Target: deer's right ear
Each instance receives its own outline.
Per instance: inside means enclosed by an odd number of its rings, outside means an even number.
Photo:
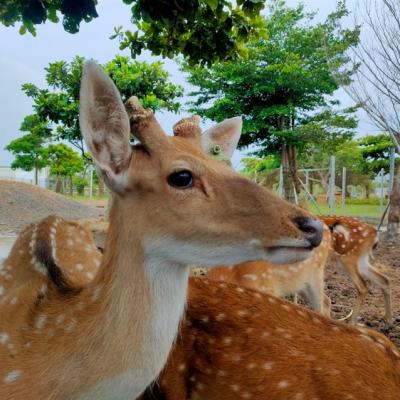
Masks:
[[[132,150],[129,142],[130,134],[130,125],[128,116],[118,90],[112,81],[94,61],[87,61],[84,66],[82,75],[80,95],[80,126],[82,134],[96,164],[109,187],[117,192],[124,189],[125,181],[124,177],[130,161]]]

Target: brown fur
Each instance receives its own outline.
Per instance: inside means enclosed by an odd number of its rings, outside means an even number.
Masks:
[[[154,386],[146,392],[143,399],[184,400],[227,400],[248,399],[263,400],[302,399],[337,400],[341,399],[368,400],[397,400],[400,392],[400,352],[386,337],[370,329],[348,326],[277,298],[230,284],[199,278],[191,278],[186,320],[182,325],[180,334],[165,369]]]

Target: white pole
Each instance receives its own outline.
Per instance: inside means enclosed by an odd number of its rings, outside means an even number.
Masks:
[[[92,198],[93,196],[93,168],[91,165],[90,170],[90,186],[89,197]]]
[[[279,198],[283,198],[283,167],[281,164],[280,168],[279,179],[278,196]]]
[[[380,203],[380,207],[381,211],[383,211],[384,195],[384,174],[385,172],[383,168],[382,168],[380,172],[380,178],[381,190]]]
[[[394,178],[395,168],[395,148],[393,147],[391,148],[390,157],[390,162],[389,181],[389,185],[388,190],[390,193],[393,187]]]
[[[330,166],[329,171],[330,169],[329,184],[329,191],[328,196],[329,212],[330,216],[335,214],[335,156],[331,156],[330,161]]]
[[[345,209],[346,193],[346,174],[347,172],[346,167],[343,167],[342,172],[342,203],[341,207],[343,211]]]

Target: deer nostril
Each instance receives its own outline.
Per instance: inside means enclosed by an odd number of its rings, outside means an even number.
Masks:
[[[298,217],[294,219],[294,222],[299,229],[303,232],[305,237],[309,242],[312,247],[317,247],[321,243],[323,235],[323,224],[319,221],[315,219],[308,217]]]

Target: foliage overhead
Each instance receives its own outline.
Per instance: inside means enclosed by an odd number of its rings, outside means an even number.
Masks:
[[[153,54],[165,57],[171,57],[181,54],[193,63],[210,64],[215,61],[235,58],[245,52],[244,44],[251,36],[262,34],[260,12],[263,8],[265,0],[237,0],[234,5],[228,0],[122,0],[131,8],[133,31],[128,30],[124,31],[122,27],[116,27],[113,38],[119,38],[121,49],[130,48],[133,58],[144,50],[150,50]],[[27,31],[36,36],[36,25],[49,21],[58,23],[61,14],[63,27],[67,32],[76,33],[82,21],[88,22],[98,16],[96,9],[97,0],[2,0],[0,7],[0,22],[7,26],[12,26],[19,22],[23,23],[19,32],[23,34]]]
[[[33,100],[35,115],[50,129],[45,132],[44,138],[54,141],[63,140],[67,141],[80,150],[84,155],[84,147],[79,125],[79,93],[82,68],[84,60],[82,57],[75,57],[71,62],[59,61],[51,63],[46,68],[46,81],[50,89],[41,89],[30,83],[22,84],[22,90]],[[176,99],[184,94],[181,87],[168,81],[169,75],[163,68],[161,62],[149,63],[129,60],[128,57],[117,56],[103,66],[106,72],[111,76],[119,90],[124,101],[134,94],[139,97],[145,107],[149,107],[156,111],[164,109],[176,112],[181,105]]]
[[[252,36],[260,33],[262,26],[259,14],[264,6],[264,0],[238,0],[235,7],[230,0],[178,0],[174,1],[162,0],[123,0],[131,5],[132,21],[136,28],[135,32],[123,31],[122,27],[117,27],[112,38],[120,38],[120,49],[130,48],[133,57],[141,53],[145,49],[150,50],[153,54],[171,58],[179,54],[185,56],[191,64],[212,64],[213,62],[236,58],[237,55],[245,55],[244,43]]]
[[[35,25],[44,23],[48,20],[55,23],[59,22],[59,12],[63,15],[62,23],[65,30],[70,33],[75,33],[79,31],[79,26],[82,21],[88,22],[97,17],[98,15],[96,11],[97,0],[48,0],[44,1],[40,0],[2,0],[0,7],[0,22],[7,26],[13,26],[17,22],[23,22],[19,32],[23,34],[28,30],[32,35],[36,35]]]
[[[358,41],[359,30],[341,29],[340,20],[348,14],[344,4],[339,1],[338,10],[329,15],[325,22],[313,24],[313,15],[305,12],[303,4],[291,9],[282,0],[271,0],[269,8],[269,14],[265,21],[265,27],[268,33],[268,39],[253,40],[248,47],[249,59],[215,64],[209,68],[195,67],[185,64],[184,69],[188,74],[188,81],[197,88],[191,94],[195,99],[192,103],[192,110],[207,118],[219,121],[235,115],[244,115],[244,132],[239,143],[242,148],[253,144],[258,147],[257,155],[261,156],[280,153],[284,144],[291,146],[302,152],[313,142],[328,141],[351,137],[357,122],[351,113],[355,110],[351,109],[340,112],[337,108],[338,102],[329,98],[338,88],[338,75],[342,82],[350,81],[353,70],[348,64],[347,49]]]

